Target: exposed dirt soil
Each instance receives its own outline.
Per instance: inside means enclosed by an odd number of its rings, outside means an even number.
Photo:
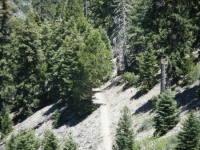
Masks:
[[[43,132],[48,129],[51,129],[59,139],[59,143],[62,145],[66,136],[71,132],[75,140],[79,146],[79,150],[111,150],[114,140],[117,124],[121,115],[121,111],[124,106],[128,106],[131,111],[132,115],[133,124],[133,128],[135,132],[135,140],[141,140],[147,137],[152,137],[154,130],[153,126],[149,126],[148,128],[141,132],[136,132],[146,123],[144,122],[150,120],[155,115],[152,111],[152,105],[151,100],[153,96],[159,95],[160,91],[160,85],[155,86],[152,90],[147,93],[143,95],[138,89],[131,87],[127,88],[126,84],[118,85],[118,81],[120,80],[120,77],[114,77],[114,78],[101,87],[93,90],[97,92],[93,95],[93,102],[101,106],[90,115],[86,118],[78,123],[79,124],[72,125],[71,122],[66,122],[66,124],[57,129],[52,129],[52,120],[50,120],[41,125],[38,129],[35,130],[38,137],[43,137]],[[34,114],[21,123],[17,124],[14,128],[14,133],[22,129],[28,129],[32,128],[38,124],[38,123],[43,121],[50,115],[54,112],[56,108],[55,105],[49,105]],[[182,112],[180,112],[181,122],[173,129],[167,134],[163,137],[169,136],[180,131],[181,127],[181,123],[186,117],[187,110]],[[188,88],[192,88],[196,85],[192,85],[194,86]],[[183,91],[180,91],[180,95]]]

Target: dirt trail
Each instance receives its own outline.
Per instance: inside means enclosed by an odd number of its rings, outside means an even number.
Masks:
[[[101,104],[100,108],[101,128],[101,135],[103,138],[103,144],[97,148],[100,150],[112,150],[112,138],[110,129],[109,124],[110,126],[109,119],[109,105],[105,95],[103,91],[102,92],[96,93],[95,97],[96,97],[97,102]]]

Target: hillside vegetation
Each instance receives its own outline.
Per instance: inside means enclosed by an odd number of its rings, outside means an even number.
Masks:
[[[182,0],[73,0],[0,0],[0,136],[2,143],[6,149],[101,149],[109,150],[114,149],[196,149],[200,147],[199,134],[191,134],[198,133],[199,121],[198,116],[200,89],[198,83],[200,72],[199,62],[200,24],[200,2],[196,0],[187,1]],[[166,91],[160,94],[160,60],[166,60]],[[66,140],[58,140],[64,136]],[[189,134],[193,137],[185,136]]]

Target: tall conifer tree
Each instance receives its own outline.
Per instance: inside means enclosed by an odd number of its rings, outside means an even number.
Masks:
[[[179,134],[178,135],[178,144],[176,148],[176,150],[186,150],[190,149],[191,150],[197,150],[199,147],[199,143],[200,131],[199,126],[200,128],[200,122],[199,120],[194,112],[195,111],[191,111],[189,115],[187,120],[183,123],[183,127]]]
[[[157,104],[156,110],[156,114],[154,118],[155,125],[154,125],[156,130],[155,131],[154,135],[157,136],[161,136],[165,134],[174,127],[175,127],[179,120],[179,119],[176,113],[176,101],[174,99],[174,93],[169,90],[167,90],[161,94],[158,99]]]
[[[122,113],[122,115],[118,123],[117,131],[116,132],[116,136],[115,145],[113,145],[113,149],[116,150],[133,150],[134,146],[134,133],[132,127],[132,122],[130,112],[128,108],[129,107],[124,107],[121,113]]]
[[[15,68],[13,71],[14,78],[14,82],[16,87],[16,93],[15,97],[16,105],[14,106],[22,107],[22,111],[24,115],[28,115],[32,114],[34,108],[36,108],[39,101],[38,96],[40,94],[41,86],[39,83],[40,79],[40,72],[41,66],[43,62],[44,56],[43,58],[43,53],[40,48],[40,44],[38,28],[37,24],[36,24],[31,16],[35,15],[31,13],[28,17],[23,24],[16,26],[15,32],[13,32],[12,38],[12,45],[13,53],[12,51],[13,59],[14,63],[15,61]]]

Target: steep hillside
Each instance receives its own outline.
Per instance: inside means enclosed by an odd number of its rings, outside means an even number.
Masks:
[[[52,129],[52,124],[53,120],[48,119],[52,114],[55,110],[59,108],[57,104],[50,105],[40,110],[31,116],[21,123],[17,124],[14,128],[13,134],[22,129],[35,129],[37,136],[41,138],[43,137],[43,132],[48,129],[51,129],[59,139],[59,143],[63,145],[64,139],[71,131],[75,140],[79,146],[79,150],[96,150],[94,149],[103,150],[111,150],[118,121],[120,117],[120,112],[124,106],[128,106],[131,110],[133,123],[133,128],[135,132],[135,137],[137,141],[141,141],[146,138],[154,136],[153,135],[154,130],[152,120],[154,114],[152,110],[152,104],[151,100],[153,96],[159,95],[160,91],[160,85],[157,85],[151,90],[146,94],[142,95],[138,89],[131,87],[128,88],[126,84],[119,84],[120,77],[114,77],[114,78],[101,87],[94,90],[93,102],[101,107],[99,108],[86,118],[82,120],[71,119],[62,126],[56,129]],[[176,134],[181,128],[181,124],[185,119],[187,115],[187,110],[189,105],[184,105],[186,106],[180,108],[180,112],[181,120],[179,124],[162,138],[164,138]],[[198,83],[192,85],[186,89],[180,89],[176,92],[178,96],[177,99],[182,97],[180,96],[188,97],[189,99],[192,90]],[[188,92],[187,94],[184,92]]]

